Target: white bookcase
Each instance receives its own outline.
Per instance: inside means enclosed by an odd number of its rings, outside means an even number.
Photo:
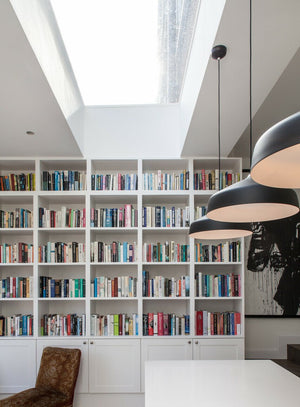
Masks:
[[[82,393],[137,393],[144,390],[143,368],[145,360],[168,358],[244,358],[244,267],[243,240],[241,246],[241,262],[195,262],[194,240],[188,237],[188,227],[142,227],[142,208],[148,206],[159,206],[182,208],[189,207],[191,223],[194,219],[194,207],[206,205],[214,190],[193,190],[193,174],[203,169],[214,170],[218,167],[218,158],[104,160],[68,159],[55,158],[35,159],[1,158],[0,175],[35,172],[36,191],[0,191],[0,210],[12,211],[16,208],[26,208],[33,212],[33,228],[0,229],[0,243],[28,242],[34,245],[34,260],[32,264],[13,263],[0,265],[0,279],[11,277],[33,277],[33,290],[31,298],[0,298],[0,315],[33,314],[34,336],[0,337],[0,353],[12,352],[27,341],[31,344],[28,348],[37,364],[30,374],[35,376],[43,347],[52,344],[56,346],[77,346],[88,349],[82,353],[85,376],[81,378],[76,390]],[[213,312],[234,311],[241,313],[241,335],[224,335],[196,336],[195,313],[198,309]],[[195,297],[195,272],[206,274],[239,274],[241,278],[241,297]],[[91,316],[95,314],[122,314],[138,314],[138,335],[113,337],[91,336]],[[190,316],[190,334],[177,336],[143,336],[143,314],[157,312]],[[147,298],[142,296],[142,270],[148,270],[150,278],[157,276],[179,279],[182,275],[190,276],[190,294],[186,297]],[[86,316],[86,333],[82,336],[41,336],[41,322],[42,314],[63,314],[74,313]],[[38,246],[48,242],[79,242],[85,244],[85,262],[57,263],[42,263],[38,261]],[[111,277],[131,276],[137,279],[137,297],[94,298],[91,288],[91,280],[99,276]],[[138,217],[137,226],[129,227],[90,227],[90,208],[120,208],[129,203],[137,210]],[[90,244],[95,241],[110,243],[114,241],[136,242],[136,258],[134,262],[90,262]],[[82,298],[40,298],[40,277],[51,277],[55,279],[86,279],[86,296]],[[86,173],[86,189],[81,191],[42,191],[42,171],[57,171],[80,171]],[[86,210],[86,227],[39,228],[39,207],[58,212],[63,207]],[[184,262],[149,262],[143,258],[143,245],[165,241],[189,245],[190,259]],[[144,190],[143,173],[156,173],[159,171],[178,175],[184,171],[189,172],[189,188],[184,190]],[[138,181],[137,190],[93,190],[91,184],[91,176],[99,174],[120,174],[136,174]],[[113,383],[114,374],[103,383],[96,375],[103,355],[105,355],[104,367],[111,359],[111,368],[121,367],[118,376],[118,383]],[[241,160],[236,158],[222,158],[221,169],[241,174]],[[23,388],[35,379],[26,377]],[[18,383],[17,388],[22,388],[22,384]],[[2,390],[9,388],[7,383]]]

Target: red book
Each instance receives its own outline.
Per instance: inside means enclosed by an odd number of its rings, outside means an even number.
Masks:
[[[157,313],[158,317],[158,336],[163,336],[164,334],[164,316],[162,312],[159,312]]]
[[[203,335],[203,311],[196,311],[196,335]]]
[[[67,335],[70,336],[71,334],[71,316],[69,313],[67,316]]]
[[[153,336],[154,335],[154,331],[153,327],[154,329],[153,323],[154,325],[154,313],[148,313],[148,334],[149,336]]]
[[[117,297],[118,297],[118,279],[116,276],[113,281],[114,285],[114,295],[112,296]]]
[[[220,335],[224,335],[224,315],[223,312],[220,316]]]
[[[123,335],[123,319],[122,314],[119,314],[119,335]]]
[[[16,298],[16,279],[17,278],[13,277],[13,289],[12,294],[13,298]]]
[[[201,189],[205,190],[206,188],[206,181],[205,170],[203,169],[201,170],[202,180],[202,187]]]
[[[241,335],[241,316],[239,312],[235,312],[234,315],[234,334],[237,335]]]

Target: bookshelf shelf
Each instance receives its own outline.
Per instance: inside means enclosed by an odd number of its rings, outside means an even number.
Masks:
[[[195,217],[195,210],[206,206],[209,198],[216,190],[194,190],[194,176],[203,170],[210,171],[218,168],[218,158],[152,159],[87,159],[62,158],[28,159],[0,159],[0,176],[10,173],[35,173],[35,191],[0,191],[0,210],[9,212],[21,208],[31,211],[33,228],[0,228],[0,244],[26,243],[34,245],[34,263],[0,263],[0,280],[18,277],[30,277],[33,282],[33,298],[0,298],[0,316],[9,317],[20,314],[33,315],[34,336],[2,336],[0,340],[36,340],[37,347],[46,346],[48,341],[56,346],[80,345],[90,356],[95,348],[105,352],[110,341],[123,352],[127,340],[134,349],[134,355],[139,354],[138,369],[157,352],[163,358],[166,353],[172,358],[198,358],[197,353],[193,351],[195,339],[208,345],[213,340],[220,342],[216,355],[225,357],[228,343],[239,349],[238,355],[244,355],[244,261],[228,262],[195,262],[195,241],[188,236],[189,226]],[[196,313],[203,310],[213,313],[235,312],[241,315],[241,335],[196,335]],[[241,280],[241,297],[196,297],[196,273],[211,275],[235,273]],[[92,336],[92,317],[121,314],[130,317],[134,315],[138,323],[138,335]],[[43,315],[64,316],[68,314],[86,317],[86,331],[84,335],[66,336],[41,336],[41,328]],[[143,335],[143,316],[158,313],[179,318],[187,318],[189,332],[185,335]],[[143,297],[143,276],[145,271],[149,273],[149,281],[159,277],[175,284],[189,277],[189,296]],[[74,242],[85,246],[85,261],[40,263],[39,246],[43,246],[43,250],[49,250],[50,244]],[[85,279],[85,297],[40,297],[40,278],[56,280]],[[111,282],[116,278],[131,277],[136,283],[136,288],[132,291],[136,297],[94,297],[93,285],[100,276]],[[68,172],[82,172],[85,177],[83,190],[44,190],[43,173]],[[104,249],[116,242],[120,245],[134,245],[134,262],[91,262],[92,257],[98,260],[121,258],[125,261],[126,257],[95,257],[102,242]],[[161,185],[167,185],[167,175],[176,183],[171,184],[183,189],[146,189],[149,184],[148,174],[158,175],[158,170],[166,176]],[[80,217],[80,222],[53,222],[43,216],[52,211],[58,220],[68,209],[73,215],[76,210]],[[109,187],[115,188],[120,178],[133,189],[110,189],[102,190],[92,189],[92,183],[101,188],[98,176],[111,176],[108,181]],[[222,158],[222,170],[241,174],[241,160],[234,158]],[[177,256],[162,257],[148,256],[147,250],[155,247],[164,250],[175,246]],[[125,217],[117,217],[125,207],[131,209],[130,227],[110,227],[125,224]],[[146,259],[190,259],[185,262],[145,261]],[[80,223],[81,227],[39,227],[43,224],[74,225]],[[143,383],[143,370],[139,371],[138,383]],[[168,294],[176,292],[169,289],[158,293]],[[155,210],[160,211],[161,219],[155,217]],[[92,363],[85,354],[87,366]],[[147,217],[147,210],[151,212],[150,222]],[[113,216],[107,223],[105,216]],[[243,259],[243,245],[241,245],[241,259]],[[91,258],[92,243],[95,250]],[[155,353],[146,352],[153,347]],[[112,347],[111,357],[116,358]],[[98,227],[90,225],[111,225]],[[115,360],[116,366],[121,362]]]

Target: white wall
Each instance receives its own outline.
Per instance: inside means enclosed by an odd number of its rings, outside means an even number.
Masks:
[[[170,158],[180,157],[180,149],[179,106],[176,104],[172,105],[162,106],[157,105],[110,107],[101,107],[97,106],[85,108],[85,139],[86,145],[85,152],[85,156],[89,158],[151,158],[155,157]]]
[[[246,343],[245,345],[247,358],[264,359],[284,359],[287,357],[286,348],[287,350],[286,344],[300,343],[300,320],[296,318],[247,318],[245,326]]]

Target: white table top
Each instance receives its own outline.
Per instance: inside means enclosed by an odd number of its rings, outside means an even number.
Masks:
[[[146,361],[145,390],[145,407],[215,407],[219,406],[226,407],[291,407],[300,406],[300,378],[294,375],[271,361],[263,360],[203,360],[199,361]]]

